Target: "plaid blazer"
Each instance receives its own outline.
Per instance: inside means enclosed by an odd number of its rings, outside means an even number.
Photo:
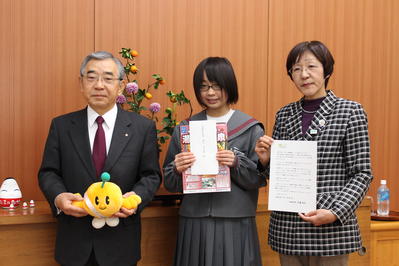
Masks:
[[[367,117],[365,112],[359,103],[336,97],[332,91],[327,91],[327,95],[316,112],[310,126],[305,135],[302,134],[301,118],[302,114],[301,104],[303,100],[289,104],[277,112],[273,134],[273,138],[277,140],[300,140],[317,141],[318,145],[317,194],[317,209],[329,209],[339,218],[333,223],[317,227],[301,219],[297,213],[281,212],[272,212],[270,220],[269,235],[269,243],[274,251],[288,255],[325,256],[341,255],[353,252],[361,248],[362,243],[355,211],[361,202],[367,191],[372,179]]]

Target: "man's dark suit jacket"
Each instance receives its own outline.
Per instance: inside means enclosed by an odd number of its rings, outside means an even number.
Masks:
[[[130,191],[137,193],[142,199],[137,214],[121,219],[118,227],[110,227],[106,225],[100,229],[94,229],[91,224],[92,216],[77,218],[62,213],[56,216],[58,220],[58,226],[55,253],[56,260],[63,265],[83,265],[88,259],[93,249],[99,262],[103,265],[131,265],[140,259],[140,212],[143,208],[153,197],[160,183],[160,173],[156,137],[156,130],[154,122],[142,116],[132,112],[128,112],[118,108],[118,112],[110,146],[104,168],[112,176],[110,181],[119,185],[123,194]],[[95,174],[95,169],[92,159],[88,133],[87,108],[79,111],[64,115],[53,119],[44,151],[43,160],[38,174],[40,187],[47,199],[55,216],[57,211],[54,202],[56,196],[63,192],[80,193],[82,196],[91,183],[101,181]]]

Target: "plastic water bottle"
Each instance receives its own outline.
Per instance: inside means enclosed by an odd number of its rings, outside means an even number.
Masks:
[[[386,180],[381,180],[380,184],[381,184],[377,192],[377,206],[378,204],[377,210],[377,214],[380,216],[388,216],[389,214],[389,203],[390,193],[388,188],[386,185]]]

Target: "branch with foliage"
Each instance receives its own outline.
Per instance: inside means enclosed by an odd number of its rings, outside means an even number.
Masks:
[[[166,83],[164,78],[159,74],[153,74],[151,78],[155,79],[144,88],[140,88],[136,75],[140,71],[135,61],[136,57],[139,55],[137,51],[130,48],[122,48],[120,52],[119,52],[126,62],[124,68],[127,79],[127,83],[122,95],[118,96],[117,103],[121,104],[124,109],[144,115],[156,122],[159,122],[157,115],[161,110],[161,106],[158,102],[153,102],[146,107],[142,101],[153,99],[152,92],[159,89],[160,85],[164,85]],[[169,90],[166,93],[172,106],[164,108],[164,116],[160,122],[161,126],[157,131],[158,148],[161,150],[161,145],[165,143],[171,136],[175,127],[178,123],[176,119],[177,112],[177,108],[185,104],[188,104],[190,108],[190,112],[189,117],[191,117],[193,110],[190,100],[185,96],[183,90],[179,94]]]

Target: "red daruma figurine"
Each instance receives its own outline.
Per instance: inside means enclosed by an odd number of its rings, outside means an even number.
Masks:
[[[16,181],[13,177],[7,177],[9,178],[5,178],[0,188],[0,206],[3,208],[9,208],[11,203],[12,204],[16,207],[18,206],[22,198],[22,194]]]

